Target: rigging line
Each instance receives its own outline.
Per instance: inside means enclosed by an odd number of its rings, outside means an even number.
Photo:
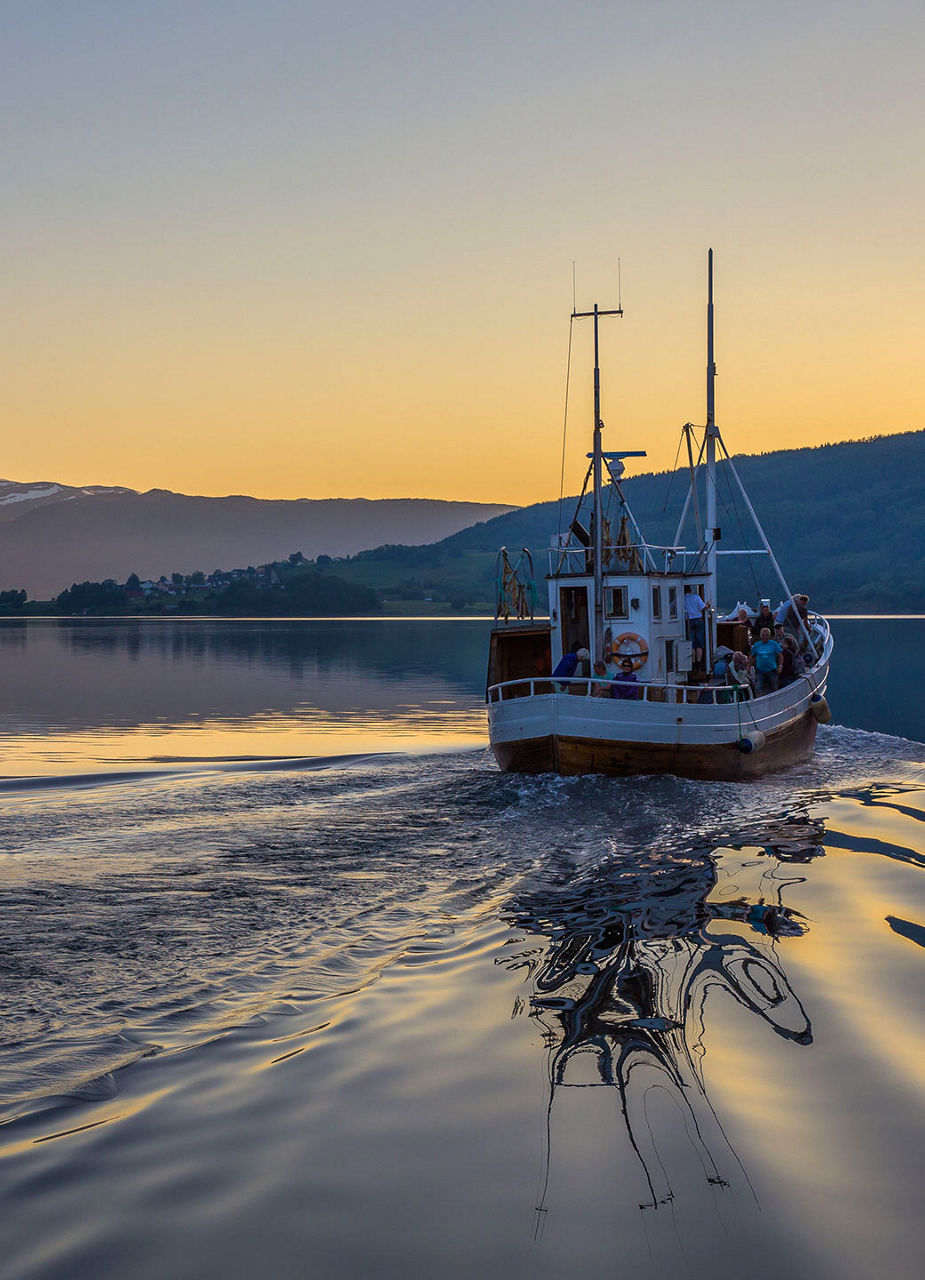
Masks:
[[[563,428],[563,434],[560,479],[560,488],[557,517],[557,540],[561,543],[562,528],[561,521],[562,507],[564,492],[564,478],[566,454],[567,422],[570,378],[570,368],[574,319],[572,316],[569,323],[569,333],[567,363]]]
[[[722,475],[728,489],[734,515],[742,542],[743,548],[746,544],[746,537],[738,503],[732,485],[732,480],[727,467],[722,467]],[[751,555],[746,557],[759,602],[762,597],[761,588]],[[723,501],[725,509],[729,509]]]
[[[686,495],[675,534],[674,541],[676,545],[681,545],[680,541],[689,508],[691,503],[692,491],[689,489]],[[699,468],[706,444],[706,437],[704,437],[697,459],[696,467]],[[706,551],[706,545],[705,543],[702,550]],[[679,442],[679,453],[680,451],[680,440]]]
[[[593,472],[593,461],[589,466],[584,479],[582,487],[575,510],[575,514],[572,523],[581,515],[582,507]],[[569,546],[560,545],[558,551],[557,572],[561,571],[562,565],[567,562]],[[569,533],[570,537],[572,529],[570,524]]]
[[[666,512],[674,478],[677,471],[677,466],[684,434],[684,427],[678,441],[678,445],[674,462],[669,478],[669,483],[662,509],[662,513]]]
[[[643,550],[643,563],[647,558],[651,566],[652,570],[656,572],[656,564],[648,545],[623,492],[622,481],[619,477],[615,477],[611,469],[609,462],[605,457],[604,461],[611,481],[611,486],[617,493],[620,505],[625,512],[635,532],[639,545]]]
[[[774,570],[784,591],[785,599],[792,599],[792,593],[768,541],[757,515],[739,476],[733,460],[720,436],[718,437],[730,471],[736,482],[746,508],[750,515]],[[805,623],[801,620],[801,629],[808,645],[812,646],[812,639]]]
[[[698,573],[707,571],[709,546],[704,533],[700,529],[700,537],[692,571]],[[693,477],[688,499],[694,498],[695,516],[698,515],[697,510],[695,486],[699,483],[699,475],[706,446],[706,434],[701,442],[696,461],[692,466]],[[688,503],[685,503],[685,517],[688,507]]]
[[[687,424],[683,431],[687,445],[692,501],[694,511],[695,527],[698,540],[698,544],[705,544],[703,526],[701,519],[697,488],[697,474],[694,463],[691,442],[691,425]]]

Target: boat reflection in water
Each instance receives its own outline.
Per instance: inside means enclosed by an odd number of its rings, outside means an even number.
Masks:
[[[648,1193],[640,1208],[653,1211],[675,1200],[670,1155],[657,1144],[653,1105],[656,1091],[674,1098],[682,1132],[695,1147],[706,1183],[715,1191],[741,1181],[755,1194],[708,1096],[703,1074],[707,1000],[718,988],[769,1025],[778,1036],[804,1047],[812,1042],[812,1022],[781,966],[777,940],[802,935],[808,927],[805,917],[782,902],[784,890],[803,878],[786,868],[822,855],[823,825],[804,816],[790,816],[727,833],[699,847],[661,851],[657,863],[612,859],[587,876],[569,876],[514,904],[506,918],[518,928],[549,939],[545,950],[531,945],[502,961],[509,968],[527,967],[533,989],[529,1013],[540,1024],[548,1051],[549,1107],[545,1177],[538,1207],[538,1233],[542,1228],[549,1188],[552,1116],[558,1090],[611,1086]],[[740,892],[747,878],[757,880],[751,891]]]

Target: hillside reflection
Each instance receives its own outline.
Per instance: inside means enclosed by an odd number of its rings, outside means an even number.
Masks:
[[[0,725],[74,729],[184,722],[195,719],[301,715],[306,707],[339,716],[368,711],[374,720],[382,713],[441,702],[458,704],[484,718],[486,624],[480,621],[328,620],[102,620],[89,618],[7,623],[0,627],[0,653],[8,668]]]
[[[705,1184],[713,1191],[748,1178],[708,1097],[703,1074],[708,998],[723,991],[784,1039],[804,1047],[812,1043],[811,1021],[782,966],[777,940],[804,934],[807,920],[782,902],[785,889],[801,879],[795,867],[822,855],[823,824],[797,814],[725,834],[695,847],[613,858],[586,877],[568,875],[513,904],[506,921],[531,934],[529,946],[502,961],[509,968],[527,967],[532,988],[528,1014],[540,1025],[548,1053],[549,1125],[559,1092],[566,1088],[610,1088],[648,1193],[640,1208],[654,1210],[675,1200],[672,1165],[676,1134],[658,1141],[652,1115],[654,1095],[668,1093],[676,1104],[679,1128],[696,1149]],[[538,1208],[541,1230],[554,1152],[548,1137],[546,1179]],[[536,947],[535,935],[548,941]]]

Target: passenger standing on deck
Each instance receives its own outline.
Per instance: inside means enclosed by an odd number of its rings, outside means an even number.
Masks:
[[[770,600],[764,599],[761,600],[759,610],[751,626],[751,637],[752,641],[758,640],[762,629],[767,627],[773,636],[775,624],[775,617],[770,608]]]
[[[801,648],[806,647],[807,641],[804,632],[808,632],[808,608],[809,596],[805,594],[795,593],[787,603],[781,605],[776,614],[775,621],[783,625],[786,632],[795,636]]]
[[[743,651],[748,648],[750,635],[750,614],[747,608],[741,606],[735,615],[732,642],[736,651]]]
[[[772,639],[770,628],[763,627],[759,639],[751,647],[749,662],[754,671],[755,685],[755,693],[758,697],[777,691],[782,663],[782,646]]]
[[[696,589],[684,587],[684,604],[689,636],[692,645],[694,666],[702,668],[706,643],[704,614],[710,603],[704,600]]]
[[[803,658],[798,650],[797,643],[793,636],[786,635],[782,642],[782,662],[778,687],[783,688],[792,683],[801,676],[805,674],[806,666]]]

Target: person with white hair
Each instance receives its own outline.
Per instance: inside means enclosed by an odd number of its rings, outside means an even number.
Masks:
[[[752,690],[752,678],[747,656],[742,652],[736,651],[732,656],[726,671],[726,683],[737,688],[737,699],[741,701],[751,696]]]
[[[574,645],[571,651],[563,656],[557,664],[552,673],[553,678],[560,677],[567,679],[573,677],[586,677],[589,673],[588,665],[590,658],[590,653],[587,648]],[[584,687],[570,684],[566,686],[561,684],[560,689],[568,687],[569,691],[581,693],[585,692]]]
[[[716,648],[714,657],[713,676],[717,681],[725,681],[725,677],[733,655],[733,651],[723,644]]]
[[[786,633],[794,635],[802,651],[808,644],[807,637],[809,629],[808,618],[808,608],[809,596],[804,593],[794,593],[789,601],[782,603],[775,616],[775,622],[783,625]]]

